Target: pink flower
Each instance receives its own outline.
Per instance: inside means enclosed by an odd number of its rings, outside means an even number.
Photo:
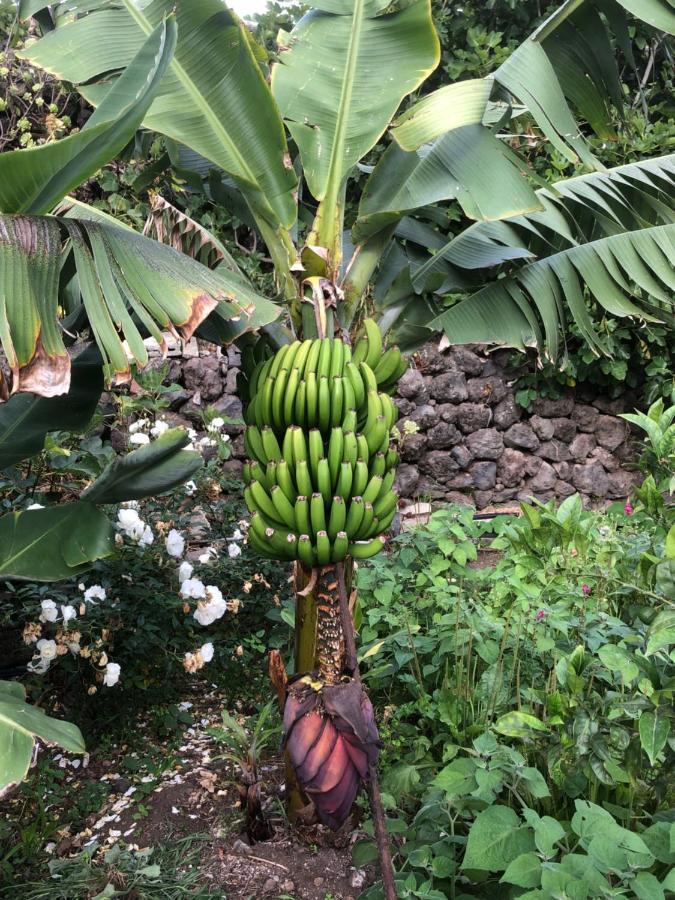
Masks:
[[[591,588],[588,584],[584,583],[581,588],[582,592],[585,596],[587,596],[591,594]]]
[[[537,622],[538,622],[542,621],[545,617],[546,614],[544,609],[539,609],[537,613],[535,618]]]
[[[633,508],[629,500],[627,500],[624,506],[624,511],[627,516],[631,516],[633,512]]]

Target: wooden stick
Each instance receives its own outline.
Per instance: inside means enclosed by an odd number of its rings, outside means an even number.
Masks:
[[[376,764],[372,762],[369,767],[368,792],[376,839],[385,900],[396,900],[397,897],[389,838],[386,828],[384,812],[382,804]],[[338,562],[337,567],[340,601],[341,621],[345,645],[345,664],[352,668],[352,676],[357,682],[361,683],[356,650],[354,625],[350,611],[345,579],[344,564]]]

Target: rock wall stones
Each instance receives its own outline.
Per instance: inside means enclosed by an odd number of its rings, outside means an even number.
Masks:
[[[402,498],[475,503],[478,508],[508,504],[533,497],[543,501],[555,497],[562,498],[578,491],[595,504],[626,497],[640,478],[631,465],[636,456],[627,424],[615,414],[633,406],[631,402],[609,401],[577,392],[556,400],[538,398],[526,412],[515,401],[511,375],[504,370],[505,352],[488,355],[475,348],[461,346],[439,351],[437,342],[424,346],[401,381],[396,401],[401,415],[398,426],[406,434],[402,446],[402,461],[397,481]],[[170,417],[175,422],[199,427],[206,406],[234,419],[241,417],[241,404],[235,393],[239,358],[236,349],[201,356],[191,343],[190,357],[171,359],[169,378],[183,386],[173,397]],[[245,456],[241,425],[225,426],[233,440],[234,459],[225,464],[236,475]]]

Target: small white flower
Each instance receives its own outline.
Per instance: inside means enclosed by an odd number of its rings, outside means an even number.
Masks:
[[[101,585],[92,585],[84,591],[84,602],[93,602],[97,600],[105,601],[106,597],[106,591]]]
[[[225,443],[229,442],[231,439],[230,435],[226,434],[222,434],[224,435],[221,435],[221,440]]]
[[[150,438],[148,435],[141,432],[136,433],[131,435],[128,442],[132,445],[139,446],[148,445],[150,442]]]
[[[41,608],[42,610],[39,619],[44,622],[56,622],[58,618],[58,610],[54,601],[50,599],[46,599],[41,602]]]
[[[130,424],[129,429],[129,433],[133,435],[143,430],[148,427],[149,423],[148,419],[141,418]]]
[[[197,436],[198,436],[196,430],[192,428],[188,428],[187,431],[188,438],[192,441],[196,440]]]
[[[122,529],[126,530],[136,525],[141,521],[138,513],[135,508],[128,508],[124,509],[119,509],[117,517],[118,524]]]
[[[166,421],[162,419],[158,419],[155,423],[150,430],[150,434],[154,436],[154,437],[158,437],[168,430],[170,426]]]
[[[56,642],[53,640],[42,639],[37,642],[37,649],[42,659],[48,661],[55,659],[57,655],[57,649]]]
[[[235,558],[241,555],[241,549],[239,545],[235,543],[231,543],[228,547],[228,554],[230,558]]]
[[[106,666],[103,682],[106,687],[113,687],[119,680],[121,669],[119,664],[112,662],[108,662]]]
[[[171,529],[166,538],[165,544],[167,552],[170,556],[177,558],[181,557],[183,555],[185,547],[185,541],[181,534],[175,529]]]
[[[200,599],[206,596],[205,586],[201,580],[194,578],[190,578],[181,583],[180,596],[183,599]]]
[[[184,489],[186,496],[192,496],[196,492],[197,488],[196,483],[192,480],[185,482]]]
[[[232,541],[240,541],[244,539],[244,534],[237,528],[232,535],[230,539]]]
[[[154,535],[151,527],[146,525],[138,543],[139,543],[139,547],[144,548],[150,546],[154,541]]]
[[[68,622],[77,617],[77,612],[74,606],[70,605],[61,605],[61,613],[63,618],[63,622],[66,627]]]
[[[38,503],[33,503],[26,508],[26,511],[28,511],[44,509],[44,506]]]
[[[198,442],[198,446],[202,448],[206,448],[211,447],[216,445],[216,442],[212,439],[207,436],[203,436]]]
[[[191,578],[194,570],[192,565],[186,561],[181,563],[181,564],[178,570],[178,579],[181,584]]]
[[[203,644],[200,650],[203,660],[207,663],[213,659],[214,653],[214,647],[212,642],[208,642]]]
[[[217,556],[217,554],[214,548],[208,547],[198,558],[199,563],[204,564],[208,564],[211,560]]]
[[[212,433],[219,432],[225,424],[224,419],[217,417],[212,419],[207,428],[208,431]]]

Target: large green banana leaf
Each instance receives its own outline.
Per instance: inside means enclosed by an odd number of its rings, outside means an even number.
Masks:
[[[157,26],[147,39],[140,43],[126,70],[107,92],[100,105],[81,130],[60,141],[52,142],[30,149],[7,152],[0,155],[0,212],[42,214],[49,212],[65,195],[95,173],[126,146],[136,132],[159,89],[173,55],[176,42],[176,20],[172,17]]]
[[[150,32],[174,10],[179,31],[176,50],[160,91],[144,118],[144,125],[190,147],[235,178],[255,212],[273,228],[291,228],[296,218],[295,188],[297,180],[289,160],[283,126],[275,104],[252,49],[251,40],[244,25],[218,0],[153,0],[147,4],[132,0],[66,1],[52,5],[57,27],[24,51],[23,56],[61,79],[75,83],[86,99],[98,106],[108,89],[112,74],[127,67]]]
[[[347,175],[359,160],[370,151],[389,124],[403,97],[415,90],[438,64],[440,48],[431,17],[430,0],[416,0],[394,4],[376,0],[324,0],[310,4],[316,8],[305,16],[282,44],[279,63],[273,68],[272,89],[286,123],[299,149],[306,180],[312,196],[322,204],[318,214],[319,227],[316,242],[334,252],[337,239],[342,230],[336,214]]]
[[[17,682],[0,681],[0,799],[25,779],[32,760],[35,743],[38,738],[62,748],[72,753],[84,753],[86,748],[79,728],[70,723],[48,717],[40,708],[27,704],[25,688]]]
[[[120,384],[130,378],[129,354],[121,341],[126,340],[131,357],[143,366],[148,360],[142,334],[149,333],[163,346],[163,330],[176,332],[187,340],[210,314],[217,321],[222,341],[233,341],[238,335],[274,320],[280,312],[274,304],[254,292],[246,281],[223,268],[213,271],[167,246],[132,232],[92,221],[25,216],[0,216],[0,340],[12,372],[12,392],[27,391],[50,397],[67,392],[70,381],[70,362],[57,321],[59,302],[59,279],[64,229],[70,240],[83,307],[93,336],[103,356],[107,379]]]
[[[583,287],[600,309],[617,316],[629,316],[647,321],[657,321],[672,317],[673,306],[672,293],[675,289],[675,223],[619,233],[578,245],[524,265],[512,274],[489,285],[444,312],[430,324],[432,328],[443,329],[453,343],[487,342],[524,349],[529,346],[545,350],[554,361],[560,355],[559,334],[568,314],[572,316],[585,340],[599,354],[605,349],[600,335],[594,327]]]
[[[81,495],[82,499],[96,504],[115,503],[158,495],[170,490],[190,479],[203,464],[201,453],[183,449],[189,440],[184,429],[176,428],[167,431],[149,444],[111,461],[104,471]]]
[[[90,503],[79,501],[52,507],[13,512],[0,517],[0,579],[9,579],[50,582],[72,577],[87,569],[92,561],[110,556],[114,549],[114,534],[112,525],[104,513]]]
[[[102,359],[97,349],[91,346],[72,361],[70,387],[68,393],[62,396],[46,398],[30,394],[16,394],[7,402],[0,405],[0,471],[40,452],[43,448],[46,435],[50,432],[59,431],[79,432],[86,428],[96,409],[103,387]]]

